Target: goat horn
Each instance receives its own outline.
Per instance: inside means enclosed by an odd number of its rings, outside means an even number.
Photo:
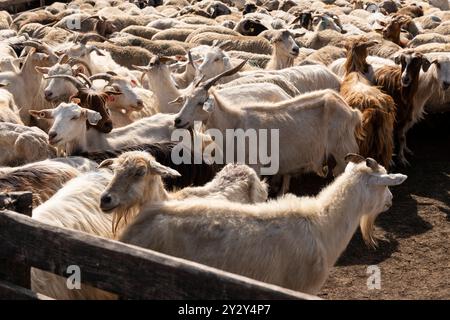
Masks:
[[[220,74],[206,81],[203,85],[204,89],[207,90],[212,87],[215,83],[223,77],[229,76],[234,74],[237,72],[246,64],[247,60],[243,60],[240,64],[235,67]]]
[[[347,162],[359,163],[366,160],[365,158],[358,154],[352,153],[350,153],[345,156],[344,160]]]
[[[73,83],[78,90],[85,88],[85,86],[80,80],[75,77],[71,75],[54,75],[52,76],[44,77],[44,79],[59,78],[65,79]]]
[[[86,69],[85,71],[89,72],[88,73],[88,74],[92,74],[92,72],[88,64],[82,60],[77,58],[70,58],[67,62],[67,64],[72,65],[79,64],[83,65]]]
[[[90,78],[88,76],[81,72],[80,72],[76,75],[78,76],[84,80],[85,80],[85,82],[89,85],[90,89],[92,86],[92,82]]]
[[[193,69],[197,70],[197,68],[196,64],[195,64],[190,50],[187,51],[187,52],[189,64],[190,64],[195,68]]]
[[[95,80],[100,79],[105,80],[109,82],[111,82],[113,75],[106,73],[101,73],[93,75],[92,76],[88,78],[91,80]]]

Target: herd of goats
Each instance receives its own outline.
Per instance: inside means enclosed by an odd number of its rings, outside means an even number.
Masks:
[[[318,294],[330,271],[359,226],[368,245],[377,245],[373,232],[376,216],[392,207],[392,195],[388,188],[405,182],[406,175],[386,172],[393,164],[397,168],[408,165],[407,131],[427,113],[447,111],[450,101],[450,17],[448,0],[410,1],[380,0],[165,0],[133,1],[115,0],[78,0],[67,3],[56,2],[49,6],[12,15],[0,11],[0,192],[32,191],[34,220],[128,243],[306,293]],[[262,165],[237,162],[220,165],[204,160],[192,163],[176,163],[171,155],[177,144],[172,141],[173,131],[186,128],[204,147],[217,146],[208,131],[279,129],[279,163],[276,175],[260,175]],[[32,269],[32,290],[59,299],[114,299],[116,295],[83,284],[82,290],[68,290],[65,279],[38,269]],[[306,173],[336,178],[315,197],[298,197],[289,193],[290,177]],[[188,158],[196,158],[195,149],[182,150]],[[227,152],[238,153],[238,148]]]

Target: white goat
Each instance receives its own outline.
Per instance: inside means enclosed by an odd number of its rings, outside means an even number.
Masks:
[[[203,121],[207,128],[214,128],[224,133],[226,129],[257,129],[279,130],[279,175],[289,175],[304,171],[313,171],[320,175],[326,174],[323,170],[323,164],[330,155],[334,156],[337,164],[333,171],[335,176],[344,170],[343,157],[350,152],[357,152],[358,148],[355,136],[361,124],[361,113],[357,110],[351,109],[338,93],[332,90],[316,91],[274,104],[248,103],[243,99],[238,106],[227,103],[212,89],[211,93],[215,103],[209,103],[209,90],[220,78],[238,70],[242,64],[195,87],[185,99],[184,105],[175,121],[175,126],[179,128],[193,127],[194,121]],[[260,174],[263,167],[260,163],[250,165]],[[249,153],[246,149],[245,162],[249,163]],[[286,179],[284,183],[287,192],[288,183]],[[224,159],[229,159],[224,149]],[[225,141],[225,146],[230,142]]]
[[[314,198],[306,197],[299,198],[291,195],[269,202],[250,205],[221,201],[212,202],[202,199],[192,199],[181,201],[171,201],[149,205],[122,234],[121,241],[201,263],[269,283],[304,292],[314,294],[318,292],[327,278],[329,272],[348,244],[359,224],[364,238],[369,243],[374,243],[373,225],[377,215],[392,206],[392,195],[387,186],[400,185],[407,177],[400,174],[387,174],[385,169],[372,159],[365,160],[353,155],[354,162],[348,164],[344,173]]]
[[[23,123],[19,115],[19,110],[15,104],[13,95],[8,91],[2,88],[8,85],[0,82],[0,122],[6,122],[23,125]]]

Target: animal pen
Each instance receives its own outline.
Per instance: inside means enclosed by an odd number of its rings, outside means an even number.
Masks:
[[[81,283],[118,294],[121,299],[259,299],[293,299],[298,300],[317,299],[317,297],[257,281],[200,264],[148,250],[84,233],[42,223],[31,218],[32,196],[31,192],[18,192],[0,195],[0,253],[0,299],[20,299],[33,300],[52,299],[30,290],[30,268],[35,267],[58,275],[67,277],[66,269],[71,265],[78,265],[81,271]]]

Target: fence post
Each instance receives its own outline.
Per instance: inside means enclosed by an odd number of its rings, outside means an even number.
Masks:
[[[13,256],[9,256],[10,253],[2,254],[0,257],[0,280],[4,280],[17,285],[21,287],[29,289],[30,287],[30,266],[16,261]],[[0,210],[11,210],[31,217],[32,211],[32,192],[13,192],[9,193],[0,194]],[[14,242],[14,239],[10,240]],[[20,237],[19,233],[17,236]]]

